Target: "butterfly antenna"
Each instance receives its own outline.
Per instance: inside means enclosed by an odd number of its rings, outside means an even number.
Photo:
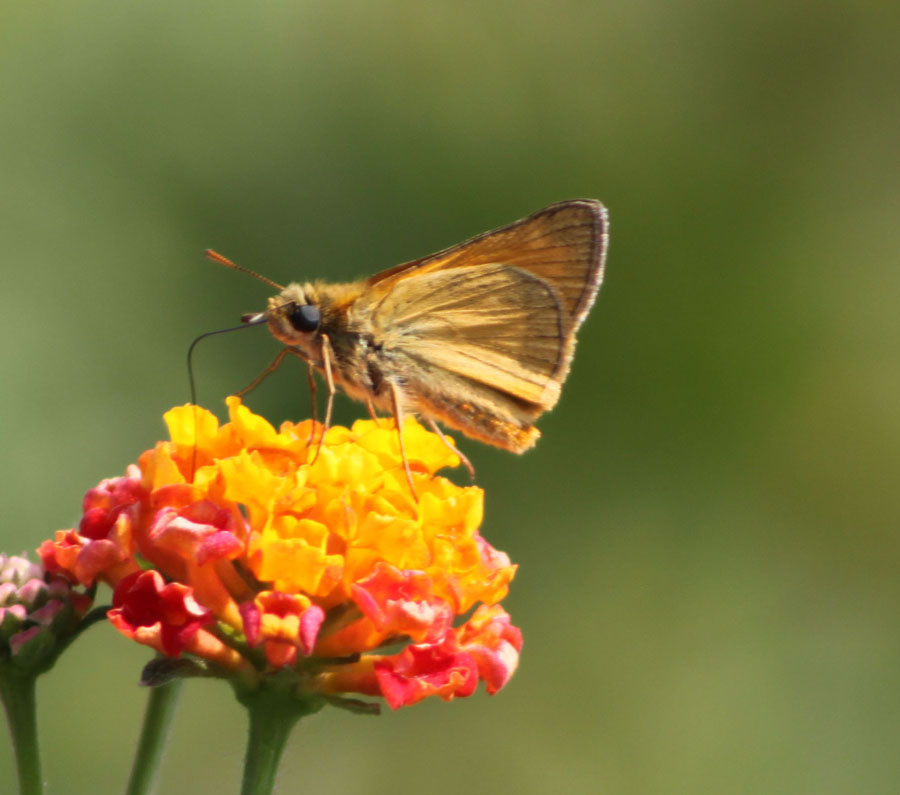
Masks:
[[[204,254],[211,260],[217,263],[238,271],[242,272],[255,278],[281,292],[285,287],[253,271],[236,264],[217,252],[211,249],[207,249]]]

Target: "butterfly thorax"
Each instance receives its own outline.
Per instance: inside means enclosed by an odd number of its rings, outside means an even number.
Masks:
[[[277,339],[296,350],[317,369],[324,372],[327,345],[333,379],[352,397],[363,400],[370,399],[379,404],[384,385],[384,374],[380,365],[383,358],[381,346],[374,336],[371,324],[370,308],[358,300],[364,291],[364,282],[333,284],[321,282],[288,285],[280,294],[269,299],[267,314],[269,328]],[[315,307],[318,311],[318,321],[314,328],[297,327],[297,310],[301,307]]]

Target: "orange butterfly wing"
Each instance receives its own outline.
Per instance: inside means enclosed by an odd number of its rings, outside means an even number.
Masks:
[[[607,243],[607,211],[598,201],[576,200],[552,205],[508,226],[481,235],[420,260],[400,265],[373,276],[368,283],[376,298],[371,320],[379,335],[391,348],[440,368],[488,386],[534,406],[533,417],[556,404],[574,349],[575,333],[592,304],[601,281]]]
[[[560,202],[549,206],[507,226],[486,232],[424,258],[392,267],[369,278],[368,285],[387,291],[399,279],[427,272],[471,265],[500,263],[521,268],[550,283],[559,292],[563,310],[573,322],[576,329],[590,308],[602,280],[608,239],[608,212],[599,201],[583,199]]]

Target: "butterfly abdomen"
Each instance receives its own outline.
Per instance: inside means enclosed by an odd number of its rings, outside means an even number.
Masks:
[[[460,431],[470,438],[513,452],[520,453],[533,447],[540,436],[540,431],[530,423],[530,415],[541,412],[527,404],[518,405],[519,401],[512,401],[506,396],[474,384],[469,389],[472,400],[457,402],[447,397],[448,393],[440,391],[417,395],[414,410],[426,417],[436,420],[453,429]]]

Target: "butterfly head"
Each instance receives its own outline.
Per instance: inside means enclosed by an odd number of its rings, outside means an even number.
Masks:
[[[266,312],[245,315],[242,319],[245,323],[253,324],[266,322],[273,336],[285,344],[309,351],[322,321],[322,313],[312,284],[291,284],[277,295],[270,298]]]

